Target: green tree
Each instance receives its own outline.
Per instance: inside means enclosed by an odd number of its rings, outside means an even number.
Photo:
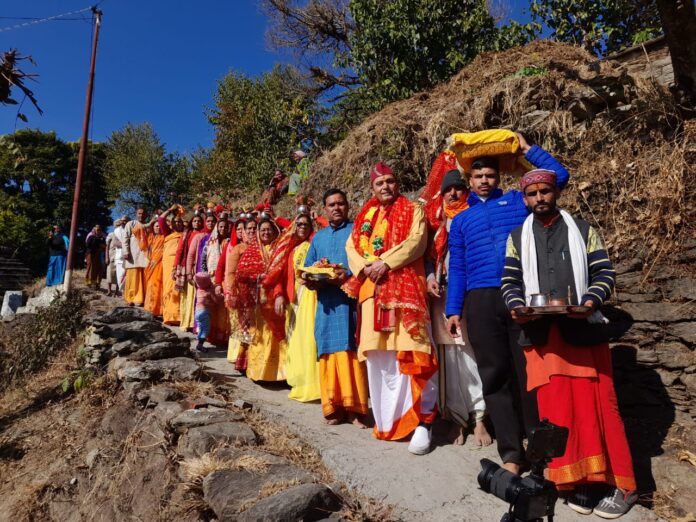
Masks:
[[[375,99],[377,108],[385,102],[406,98],[421,90],[429,88],[438,83],[447,80],[481,52],[526,42],[533,33],[531,26],[527,32],[518,30],[519,23],[514,32],[497,27],[485,0],[351,0],[350,9],[355,21],[355,29],[351,36],[351,64],[358,73],[364,89],[369,91],[367,98]]]
[[[601,56],[656,36],[662,32],[655,0],[532,0],[530,7],[531,14],[536,21],[545,24],[551,31],[551,37],[559,41],[573,43]]]
[[[0,246],[10,247],[37,273],[45,270],[46,252],[44,244],[47,232],[52,224],[62,224],[67,234],[70,224],[79,145],[75,143],[67,143],[58,138],[55,133],[24,129],[0,138],[0,188]],[[97,223],[103,226],[110,224],[109,202],[104,189],[104,165],[103,144],[89,144],[80,205],[78,228],[78,238],[83,236]]]
[[[106,183],[108,195],[116,201],[116,208],[119,213],[133,214],[137,207],[143,206],[149,211],[159,208],[163,208],[182,198],[187,189],[186,182],[188,171],[185,160],[174,154],[168,154],[163,143],[149,123],[134,125],[129,123],[123,129],[113,132],[107,143],[105,154]]]
[[[209,120],[215,127],[215,145],[202,171],[206,185],[216,187],[220,196],[225,197],[250,189],[263,189],[276,166],[289,166],[287,160],[291,151],[297,148],[299,143],[314,140],[318,134],[321,112],[315,97],[294,68],[276,66],[272,71],[253,79],[237,72],[230,72],[219,82],[215,99],[215,107],[209,110]]]

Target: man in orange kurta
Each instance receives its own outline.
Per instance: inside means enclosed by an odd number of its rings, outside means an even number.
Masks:
[[[414,454],[426,454],[430,450],[431,424],[434,419],[437,398],[436,361],[429,331],[429,318],[425,296],[426,292],[423,257],[427,244],[425,220],[422,208],[399,193],[398,183],[391,168],[380,162],[371,170],[371,188],[373,196],[358,214],[352,233],[346,244],[349,264],[354,277],[346,285],[347,293],[358,295],[359,311],[359,358],[367,361],[368,380],[375,424],[374,431],[376,438],[384,440],[399,440],[412,435],[408,450]]]

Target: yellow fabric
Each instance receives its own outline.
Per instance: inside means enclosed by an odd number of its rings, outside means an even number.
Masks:
[[[295,278],[295,295],[299,297],[297,304],[293,303],[288,307],[287,320],[288,344],[286,363],[287,384],[292,387],[287,397],[302,402],[307,402],[320,399],[321,395],[319,379],[319,365],[317,359],[317,352],[314,334],[314,327],[317,304],[317,298],[316,291],[310,290],[299,284],[299,278]],[[294,250],[292,264],[295,270],[299,270],[304,263],[310,243],[305,241]]]
[[[499,168],[501,172],[510,173],[529,170],[533,168],[521,155],[518,138],[514,132],[506,129],[491,129],[472,133],[455,133],[450,138],[450,149],[454,152],[459,164],[466,173],[470,172],[473,159],[484,156],[499,156]]]
[[[248,362],[247,371],[247,377],[255,381],[280,381],[285,380],[285,362],[287,349],[287,345],[286,341],[279,342],[273,335],[271,331],[257,307],[255,314],[255,320],[256,328],[253,341],[249,346],[247,353]]]
[[[321,394],[322,412],[325,417],[329,417],[340,409],[364,415],[368,413],[368,381],[365,363],[358,360],[357,354],[353,351],[346,351],[322,355],[319,361],[319,368],[321,384]]]
[[[145,300],[145,283],[144,268],[128,268],[126,271],[124,295],[124,299],[127,303],[142,306]]]
[[[185,331],[194,327],[194,315],[196,290],[193,284],[188,281],[180,297],[180,329]]]
[[[230,335],[228,342],[228,346],[227,359],[230,363],[235,363],[237,359],[241,346],[241,342],[239,338],[235,335]],[[230,309],[228,311],[228,315],[231,326],[232,325],[236,324],[237,318],[237,314],[236,310]]]
[[[359,350],[358,354],[361,361],[366,360],[365,352],[373,350],[417,351],[430,354],[431,350],[431,343],[415,341],[403,327],[400,317],[400,312],[396,310],[396,329],[392,332],[378,332],[374,330],[374,286],[368,278],[363,285],[360,292],[361,321]],[[427,237],[425,231],[425,219],[422,207],[416,206],[414,210],[414,218],[407,240],[383,253],[380,257],[394,271],[421,258],[420,262],[415,265],[418,275],[425,278],[424,268],[422,258],[427,246]],[[351,237],[346,244],[346,249],[350,268],[353,273],[357,275],[364,269],[366,261],[357,251],[354,246]],[[379,214],[374,230],[378,231],[384,216]]]

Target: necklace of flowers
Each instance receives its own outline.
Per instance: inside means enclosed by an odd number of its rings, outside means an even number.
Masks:
[[[360,226],[360,247],[364,258],[374,262],[385,250],[385,239],[388,222],[386,215],[381,221],[373,238],[372,237],[376,221],[379,214],[379,205],[375,205],[366,212],[364,221]],[[372,247],[372,254],[370,254],[370,246]],[[370,237],[373,243],[370,245]]]

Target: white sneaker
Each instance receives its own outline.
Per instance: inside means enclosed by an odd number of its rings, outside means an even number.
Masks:
[[[424,455],[430,452],[431,438],[431,429],[424,426],[418,426],[414,432],[408,447],[409,452],[416,455]]]

